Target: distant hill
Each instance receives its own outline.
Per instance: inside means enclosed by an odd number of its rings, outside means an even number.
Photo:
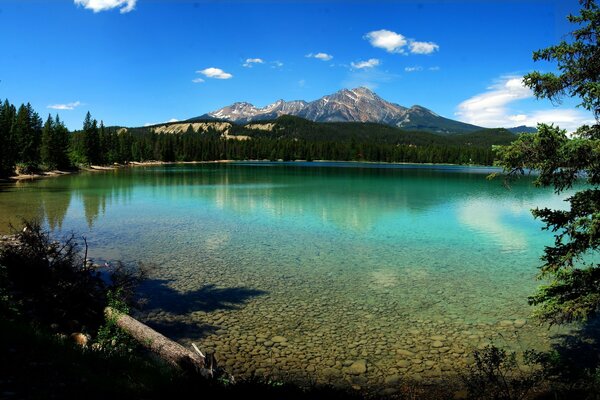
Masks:
[[[522,125],[524,126],[520,126],[511,128],[507,128],[507,130],[515,134],[520,133],[533,133],[537,132],[537,128],[533,127],[529,127]]]
[[[482,128],[476,131],[446,135],[437,134],[427,131],[402,129],[384,124],[364,122],[316,122],[293,116],[284,115],[275,119],[250,122],[245,124],[238,124],[216,119],[196,118],[181,122],[168,123],[136,128],[128,128],[131,133],[149,131],[160,133],[184,133],[189,131],[215,135],[225,138],[245,140],[249,138],[288,139],[297,139],[313,142],[353,142],[380,144],[425,146],[430,145],[453,146],[466,146],[487,147],[498,144],[508,144],[517,137],[507,129],[488,129]]]
[[[484,128],[443,117],[424,107],[417,105],[408,108],[385,100],[367,88],[361,87],[353,89],[344,89],[311,102],[300,100],[288,101],[280,100],[261,108],[246,102],[238,102],[187,121],[214,119],[230,121],[238,124],[275,119],[284,115],[297,116],[315,122],[350,122],[377,123],[404,129],[426,131],[439,134],[452,134],[478,131]]]

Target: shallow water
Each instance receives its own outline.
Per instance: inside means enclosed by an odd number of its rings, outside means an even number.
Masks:
[[[551,233],[541,231],[541,224],[533,219],[529,210],[537,206],[562,207],[566,193],[558,197],[549,190],[534,188],[528,178],[515,182],[509,191],[499,179],[490,181],[485,178],[494,169],[450,166],[383,165],[346,163],[237,163],[158,166],[73,175],[35,181],[0,185],[0,230],[8,231],[8,223],[18,223],[20,216],[44,218],[58,236],[72,231],[87,237],[92,256],[102,260],[120,260],[145,263],[151,270],[150,278],[141,289],[148,301],[140,317],[163,332],[185,343],[192,341],[208,352],[216,352],[217,357],[233,375],[276,375],[365,388],[391,386],[401,377],[427,378],[445,375],[465,365],[471,350],[492,342],[518,349],[547,347],[551,332],[528,321],[531,311],[526,300],[538,284],[534,276],[544,244],[551,244]]]

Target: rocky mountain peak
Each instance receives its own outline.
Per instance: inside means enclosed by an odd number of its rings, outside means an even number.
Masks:
[[[286,102],[282,99],[261,108],[245,102],[240,102],[209,113],[207,117],[223,119],[238,123],[246,123],[251,121],[275,119],[282,115],[291,115],[317,122],[375,122],[408,129],[415,129],[432,131],[441,133],[460,132],[468,132],[482,128],[444,118],[424,107],[416,105],[408,108],[385,100],[366,87],[357,87],[352,89],[342,89],[334,93],[310,102],[299,100]]]

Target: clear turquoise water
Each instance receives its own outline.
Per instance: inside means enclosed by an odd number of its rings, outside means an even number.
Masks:
[[[536,206],[562,207],[566,194],[555,196],[552,191],[534,188],[528,178],[515,182],[509,191],[499,179],[490,181],[485,178],[494,169],[450,166],[383,165],[342,163],[235,163],[155,166],[82,174],[0,186],[0,229],[7,230],[8,222],[18,222],[17,216],[43,216],[58,236],[71,231],[87,236],[93,258],[142,262],[151,269],[150,280],[141,288],[148,300],[140,317],[184,343],[193,341],[217,355],[235,375],[284,374],[300,379],[312,378],[363,387],[382,384],[388,375],[436,376],[466,365],[469,351],[491,341],[519,348],[547,346],[551,332],[530,322],[526,298],[538,284],[534,279],[544,245],[551,243],[551,237],[529,213]],[[367,360],[367,373],[351,375],[346,365],[359,359]],[[273,335],[285,337],[285,342],[271,343]]]

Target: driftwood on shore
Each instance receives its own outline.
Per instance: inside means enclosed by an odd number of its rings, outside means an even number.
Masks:
[[[194,352],[171,340],[151,328],[128,315],[119,312],[108,306],[105,310],[105,314],[107,318],[113,320],[118,327],[122,329],[134,338],[144,347],[156,354],[168,363],[188,372],[196,373],[206,377],[212,376],[212,370],[206,367],[205,357],[199,351]]]

